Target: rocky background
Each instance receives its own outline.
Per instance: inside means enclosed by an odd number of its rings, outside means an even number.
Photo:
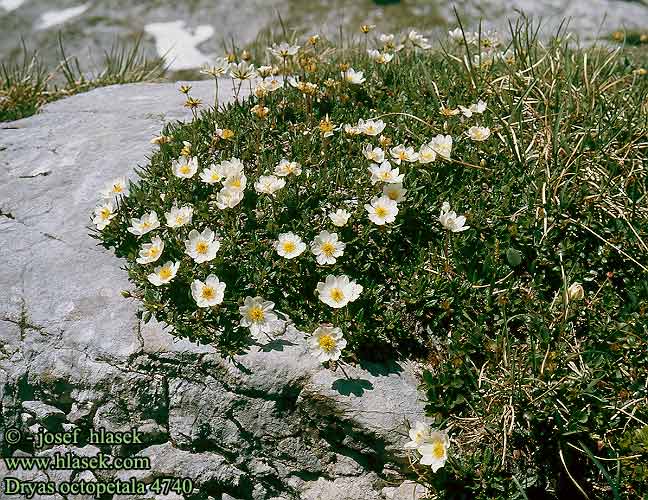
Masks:
[[[648,0],[457,0],[453,2],[433,0],[189,0],[182,2],[151,0],[0,0],[0,60],[20,56],[22,37],[28,48],[38,50],[46,61],[55,67],[59,60],[58,35],[60,31],[68,55],[78,56],[84,68],[99,67],[103,53],[118,37],[128,41],[143,35],[145,49],[150,55],[167,54],[173,71],[185,71],[197,67],[223,52],[235,42],[240,47],[265,40],[270,33],[281,33],[279,16],[286,27],[301,34],[321,33],[336,38],[341,27],[357,32],[361,23],[374,23],[381,32],[396,32],[411,28],[430,34],[440,34],[456,26],[454,7],[473,30],[481,18],[486,26],[508,31],[508,21],[522,11],[533,17],[543,16],[546,32],[555,31],[564,18],[570,19],[569,29],[586,42],[607,36],[616,29],[648,29]]]
[[[309,352],[302,334],[293,330],[278,340],[257,347],[229,362],[209,347],[176,340],[157,323],[142,324],[136,317],[137,303],[120,295],[130,285],[118,259],[88,236],[88,223],[100,189],[116,176],[130,176],[152,150],[150,139],[159,133],[165,121],[188,118],[175,84],[134,84],[100,89],[50,104],[34,117],[0,125],[0,284],[0,457],[35,452],[46,455],[72,448],[32,449],[29,440],[9,447],[1,435],[9,427],[18,427],[27,437],[42,426],[50,430],[104,428],[118,432],[137,428],[146,440],[140,447],[105,446],[102,451],[115,455],[138,453],[152,458],[152,470],[139,472],[97,473],[99,480],[136,475],[146,482],[165,476],[191,477],[200,491],[190,499],[262,499],[363,500],[412,498],[413,485],[404,482],[407,460],[401,446],[407,441],[407,422],[423,419],[424,403],[417,391],[416,369],[411,363],[351,366],[333,372],[323,368]],[[69,472],[29,471],[21,477],[57,481],[71,477]],[[212,82],[194,82],[192,94],[212,102]],[[87,445],[76,453],[96,455],[98,448]],[[231,94],[228,79],[221,82],[221,96]],[[72,477],[98,479],[86,471]],[[0,465],[0,478],[10,473]]]

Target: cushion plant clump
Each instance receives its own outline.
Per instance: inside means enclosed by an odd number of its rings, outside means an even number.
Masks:
[[[363,26],[361,42],[336,46],[318,36],[274,45],[252,64],[247,53],[218,61],[204,73],[231,76],[237,100],[210,108],[191,95],[190,86],[181,87],[194,114],[192,122],[168,124],[155,142],[160,147],[133,183],[120,179],[110,184],[94,214],[94,236],[123,259],[147,317],[170,324],[174,335],[213,345],[228,356],[282,334],[289,322],[306,334],[313,353],[324,363],[413,356],[424,361],[423,387],[428,393],[430,419],[448,435],[419,422],[411,431],[407,447],[417,450],[419,478],[435,491],[474,498],[549,497],[580,490],[622,495],[640,488],[647,472],[633,460],[620,458],[648,420],[645,385],[648,294],[646,172],[646,79],[633,54],[571,47],[568,37],[557,36],[541,44],[530,25],[513,26],[508,42],[493,32],[474,34],[455,29],[437,50],[420,34],[374,36],[371,26]]]

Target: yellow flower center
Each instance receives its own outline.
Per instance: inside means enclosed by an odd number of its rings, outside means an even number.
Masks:
[[[327,133],[332,131],[333,130],[333,126],[332,122],[328,121],[322,121],[319,127],[322,132]]]
[[[330,297],[336,302],[341,302],[344,298],[344,292],[339,288],[332,288],[330,292]]]
[[[178,214],[175,219],[177,225],[182,225],[184,223],[184,219],[183,216],[179,215]]]
[[[151,227],[151,223],[149,221],[145,221],[143,222],[142,223],[142,229],[149,229]]]
[[[171,278],[172,274],[172,270],[168,267],[164,267],[159,271],[159,275],[160,279],[165,280]]]
[[[445,455],[445,448],[444,444],[440,441],[436,441],[433,445],[432,450],[433,456],[437,459],[443,459]]]
[[[213,287],[209,286],[204,286],[206,287],[203,287],[201,295],[202,297],[203,298],[207,300],[211,300],[215,298],[215,291]]]
[[[391,173],[390,171],[380,172],[380,176],[382,180],[389,180],[391,177]]]
[[[113,191],[116,193],[121,193],[123,191],[123,187],[119,184],[115,184],[114,186],[113,184]]]
[[[375,133],[376,131],[375,127],[371,125],[365,127],[366,133],[371,134]]]
[[[387,211],[384,207],[380,206],[379,206],[375,208],[375,212],[377,216],[381,218],[385,218],[386,217],[388,212]]]
[[[233,137],[234,136],[234,132],[232,130],[228,129],[224,129],[222,132],[222,138],[225,139],[229,139]]]
[[[239,178],[235,178],[230,181],[230,186],[234,188],[239,189],[241,188],[241,179]]]
[[[331,336],[327,334],[320,336],[318,342],[321,349],[327,352],[329,352],[336,348],[336,343],[335,339]]]
[[[100,212],[100,215],[103,220],[108,219],[111,215],[111,210],[108,208],[102,208]]]
[[[291,253],[295,251],[296,246],[294,242],[290,241],[287,241],[282,244],[282,247],[285,253]]]
[[[327,256],[332,256],[335,251],[335,245],[334,245],[330,242],[324,242],[321,247],[321,251]]]
[[[204,254],[208,252],[209,246],[206,242],[202,241],[199,241],[196,245],[196,252],[200,254]]]
[[[212,172],[211,176],[211,180],[216,182],[220,180],[220,175],[216,172]]]
[[[155,246],[150,247],[150,248],[148,253],[149,257],[155,257],[159,255],[159,248]]]
[[[398,197],[398,192],[395,190],[388,190],[387,192],[387,196],[392,200],[396,200]]]
[[[263,321],[264,317],[264,312],[262,308],[258,306],[254,306],[248,311],[248,315],[251,320],[255,322],[258,322]]]
[[[189,165],[185,164],[186,165],[182,165],[179,170],[180,172],[181,173],[185,175],[189,174],[190,170],[191,170]]]
[[[407,156],[406,152],[403,151],[398,153],[398,156],[400,160],[404,160],[408,157]]]

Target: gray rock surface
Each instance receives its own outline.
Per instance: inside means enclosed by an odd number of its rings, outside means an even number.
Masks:
[[[142,324],[136,319],[137,303],[122,297],[120,291],[131,288],[119,260],[88,236],[89,217],[101,188],[116,176],[132,176],[134,167],[145,162],[152,149],[148,141],[160,131],[164,121],[188,118],[175,84],[137,84],[99,89],[50,104],[34,117],[0,126],[0,247],[3,259],[0,274],[0,441],[3,454],[31,452],[28,441],[8,447],[1,434],[10,427],[18,427],[26,435],[37,431],[39,420],[64,429],[127,431],[136,427],[142,436],[143,445],[98,446],[112,456],[137,454],[151,459],[151,469],[142,472],[94,471],[99,481],[135,475],[146,481],[169,474],[193,479],[200,494],[191,498],[282,499],[398,499],[393,490],[406,463],[401,446],[406,440],[406,420],[422,419],[424,402],[418,392],[414,366],[410,364],[347,366],[345,372],[325,370],[308,352],[301,333],[290,329],[280,342],[255,347],[232,362],[222,358],[210,347],[175,339],[157,323]],[[194,83],[194,93],[206,102],[212,102],[210,82]],[[228,81],[221,82],[221,95],[228,95]],[[48,475],[31,470],[29,477]],[[45,456],[52,450],[36,450]]]

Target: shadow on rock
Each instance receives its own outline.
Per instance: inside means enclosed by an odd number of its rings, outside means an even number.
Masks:
[[[362,396],[365,391],[374,389],[373,384],[369,380],[357,378],[341,378],[333,381],[331,388],[342,394],[340,395],[348,396],[352,394],[356,396]]]
[[[298,345],[294,343],[283,339],[277,339],[269,342],[259,347],[262,352],[267,352],[275,350],[278,351],[283,351],[284,347]]]
[[[402,373],[403,369],[400,364],[394,361],[388,361],[380,363],[375,363],[367,361],[361,361],[360,366],[374,376],[386,376],[392,374],[397,374]]]

